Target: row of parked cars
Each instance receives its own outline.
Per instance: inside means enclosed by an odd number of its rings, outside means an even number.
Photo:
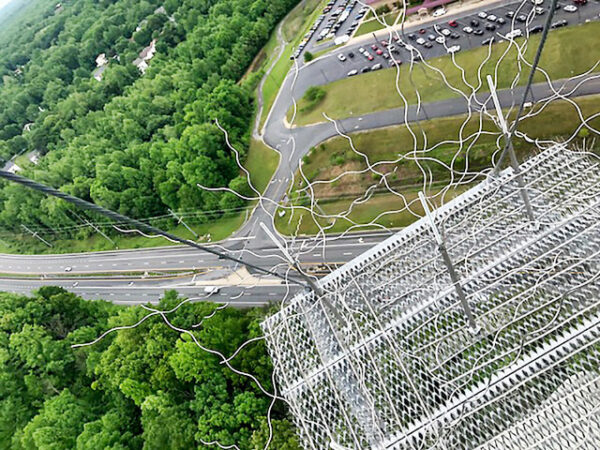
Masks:
[[[355,0],[350,1],[344,0],[330,15],[326,27],[321,31],[316,40],[320,41],[326,38],[333,38],[335,35],[346,21],[350,18],[352,11],[356,5],[357,1]],[[367,9],[366,7],[363,7],[355,17],[355,19],[351,26],[358,25],[358,20],[363,17]],[[331,7],[327,6],[324,11]]]

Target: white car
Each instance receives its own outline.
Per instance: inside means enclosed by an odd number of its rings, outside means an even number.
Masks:
[[[448,53],[455,53],[459,51],[460,51],[461,48],[460,45],[456,45],[449,47],[447,50]]]
[[[509,40],[512,39],[514,39],[516,37],[520,37],[524,35],[520,29],[515,29],[506,34],[505,38]]]
[[[482,11],[478,13],[478,17],[482,19],[483,19],[487,18],[488,14],[486,12]]]
[[[354,76],[358,74],[358,70],[354,69],[350,71],[347,74],[347,76]]]
[[[390,52],[394,52],[396,49],[397,48],[393,45],[389,45],[388,47],[388,51]]]
[[[72,267],[69,266],[65,268],[64,271],[66,272],[70,272],[72,271]]]
[[[446,10],[442,7],[435,10],[432,14],[433,17],[438,17],[442,16],[446,14]]]
[[[363,54],[365,53],[365,49],[362,47],[361,47],[358,49],[359,53]]]
[[[418,38],[416,41],[417,44],[422,45],[426,42],[425,39],[421,38]]]
[[[563,8],[564,11],[572,13],[576,12],[578,8],[576,6],[572,5],[568,5]]]
[[[544,0],[531,0],[531,2],[535,5],[539,5],[543,4]]]
[[[449,36],[451,35],[451,31],[447,29],[441,29],[440,32],[445,36]]]
[[[371,71],[373,71],[378,70],[382,68],[382,66],[379,62],[378,64],[373,65],[371,69]]]
[[[207,286],[204,288],[204,292],[209,295],[215,294],[220,292],[220,288],[216,286]]]
[[[342,61],[346,61],[346,57],[342,54],[338,54],[337,58],[341,61],[344,62]]]
[[[489,22],[493,22],[497,20],[497,17],[495,15],[491,14],[487,16],[486,20],[491,21]]]
[[[537,15],[541,15],[545,13],[545,9],[541,7],[540,8],[539,6],[534,8],[535,12]]]
[[[440,44],[444,44],[446,40],[444,36],[438,36],[435,40],[436,42]]]
[[[470,26],[466,26],[462,28],[463,32],[470,34],[473,32],[473,28],[469,27]]]

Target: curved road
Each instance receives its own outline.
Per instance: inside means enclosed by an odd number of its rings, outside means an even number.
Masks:
[[[44,284],[60,285],[88,299],[102,298],[123,303],[135,303],[156,302],[166,288],[175,288],[184,295],[206,297],[203,286],[197,286],[191,276],[182,276],[175,280],[162,280],[139,278],[73,278],[84,274],[114,273],[183,271],[210,267],[214,277],[235,270],[235,266],[210,254],[200,254],[193,249],[178,246],[153,249],[116,251],[67,255],[0,255],[0,273],[7,278],[0,278],[0,291],[28,292]],[[312,85],[325,84],[344,77],[352,64],[364,64],[365,60],[357,52],[358,46],[365,46],[366,36],[362,41],[343,47],[344,54],[353,51],[357,56],[346,65],[335,58],[340,49],[299,68],[297,75],[293,70],[285,80],[264,127],[263,138],[267,144],[282,153],[281,162],[264,195],[264,200],[233,238],[227,240],[222,245],[235,256],[265,267],[280,265],[282,270],[287,266],[279,252],[259,227],[260,221],[271,227],[270,216],[274,215],[278,203],[285,194],[291,174],[295,172],[302,157],[312,147],[338,134],[333,124],[328,122],[290,129],[285,125],[285,116],[295,99],[301,98],[306,89]],[[345,132],[361,131],[405,123],[405,115],[408,122],[463,114],[488,103],[489,95],[483,93],[468,99],[458,98],[425,104],[417,111],[416,106],[377,112],[339,121],[338,126]],[[385,232],[329,237],[325,247],[311,238],[297,240],[290,244],[291,253],[299,254],[302,264],[313,265],[326,261],[339,264],[349,261],[389,235]],[[224,287],[219,293],[211,295],[210,299],[221,302],[228,301],[240,306],[258,305],[281,299],[287,292],[285,286]],[[579,80],[559,81],[553,84],[556,89],[574,96],[600,93],[600,78],[592,77],[583,83]],[[498,92],[502,107],[513,106],[523,95],[522,87]],[[600,2],[590,2],[580,14],[581,21],[591,17],[597,18],[600,11]],[[553,94],[546,84],[538,84],[532,89],[533,99],[538,101]],[[460,44],[464,49],[482,44],[470,36],[461,36]],[[445,49],[437,44],[427,53],[423,53],[424,60],[445,53]],[[478,11],[472,11],[463,17],[456,15],[439,21],[446,23],[450,18],[465,21]],[[10,278],[6,274],[37,274],[37,278]],[[500,16],[503,9],[514,7],[514,2],[497,7],[493,12]],[[409,53],[402,48],[400,60],[410,60]],[[373,41],[382,39],[382,32],[376,37],[369,37]],[[407,27],[405,34],[414,31]]]

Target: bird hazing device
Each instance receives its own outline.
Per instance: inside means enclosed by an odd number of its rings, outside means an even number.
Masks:
[[[314,291],[300,293],[262,323],[277,378],[278,391],[288,402],[305,449],[457,449],[592,448],[600,435],[600,263],[600,160],[557,144],[521,165],[519,174],[527,190],[535,220],[530,219],[514,169],[509,168],[485,180],[319,281],[320,295]]]

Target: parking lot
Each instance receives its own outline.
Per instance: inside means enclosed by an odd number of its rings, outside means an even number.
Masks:
[[[452,52],[489,44],[490,40],[500,42],[507,39],[507,34],[511,32],[518,41],[520,35],[540,33],[548,13],[549,0],[536,0],[535,6],[532,1],[511,3],[469,12],[463,16],[441,17],[437,21],[429,23],[425,26],[408,28],[401,34],[394,32],[391,37],[380,34],[378,38],[374,37],[360,45],[345,46],[326,59],[335,58],[335,69],[324,69],[323,76],[329,81],[366,72],[394,66],[394,60],[400,64],[436,57]],[[590,0],[583,5],[571,1],[560,1],[553,19],[556,28],[599,19],[600,9],[600,0]],[[395,48],[390,51],[390,44]]]

